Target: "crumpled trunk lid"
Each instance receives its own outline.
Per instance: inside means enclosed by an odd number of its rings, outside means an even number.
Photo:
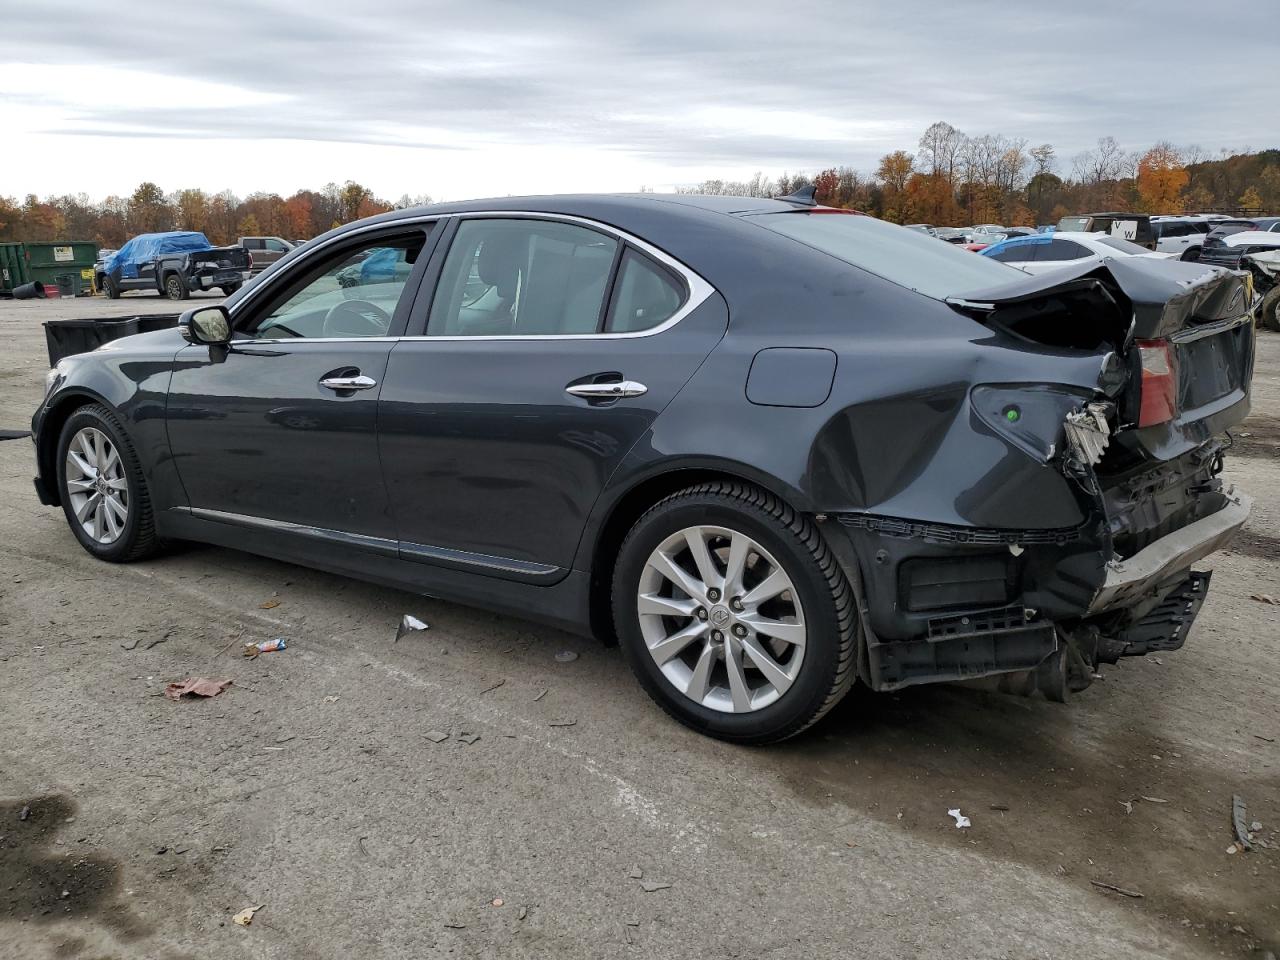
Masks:
[[[1178,458],[1242,421],[1248,414],[1254,355],[1254,333],[1249,313],[1251,292],[1247,275],[1194,263],[1139,257],[1121,257],[1089,262],[1050,273],[1020,277],[1003,286],[947,300],[951,305],[991,327],[1047,347],[1115,353],[1122,386],[1115,388],[1111,461],[1168,461]],[[1168,344],[1176,375],[1174,416],[1149,426],[1139,425],[1144,382],[1140,345]]]

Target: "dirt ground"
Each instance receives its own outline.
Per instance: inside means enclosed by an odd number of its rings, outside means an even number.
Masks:
[[[1212,592],[1184,650],[1103,668],[1105,678],[1066,706],[948,686],[880,696],[858,691],[807,736],[770,749],[736,748],[695,735],[667,719],[636,687],[617,652],[538,626],[226,550],[189,545],[155,561],[119,567],[94,562],[71,537],[61,512],[36,502],[29,440],[0,441],[0,959],[105,958],[743,957],[1132,958],[1264,957],[1280,948],[1280,608],[1252,597],[1280,594],[1280,336],[1260,333],[1252,419],[1242,428],[1226,474],[1256,497],[1254,515],[1233,550],[1212,556]],[[169,303],[139,294],[119,301],[0,302],[0,428],[27,429],[47,370],[41,319],[172,310]],[[233,679],[217,699],[173,703],[161,696],[164,682],[194,675]],[[1266,846],[1232,854],[1231,796],[1242,796]],[[243,641],[287,637],[289,649],[248,661],[237,655]],[[431,629],[394,641],[402,613],[423,617]],[[261,907],[248,928],[231,921],[245,907]],[[961,831],[946,813],[955,807],[973,820]]]

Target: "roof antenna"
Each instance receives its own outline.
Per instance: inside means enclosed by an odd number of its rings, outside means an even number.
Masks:
[[[805,186],[801,186],[788,195],[780,197],[778,199],[801,206],[817,207],[816,198],[816,187],[811,184]]]

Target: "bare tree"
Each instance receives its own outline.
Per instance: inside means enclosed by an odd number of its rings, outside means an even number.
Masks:
[[[1053,172],[1055,164],[1055,150],[1051,144],[1045,143],[1030,149],[1029,155],[1035,164],[1035,176]]]

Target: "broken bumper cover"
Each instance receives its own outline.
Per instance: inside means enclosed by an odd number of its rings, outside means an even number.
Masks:
[[[1241,492],[1234,490],[1227,494],[1228,502],[1221,510],[1176,530],[1154,542],[1127,559],[1109,564],[1105,581],[1089,605],[1087,616],[1128,606],[1165,586],[1172,580],[1183,580],[1191,565],[1225,545],[1247,520],[1253,500]]]
[[[1085,633],[1092,638],[1085,652],[1089,663],[1180,647],[1206,595],[1209,577],[1190,567],[1225,544],[1248,518],[1251,502],[1247,495],[1231,490],[1222,509],[1160,538],[1127,559],[1104,566],[1098,556],[1099,536],[1087,527],[1054,531],[1003,531],[955,528],[861,515],[838,515],[828,538],[857,591],[865,642],[859,675],[875,690],[1028,671],[1062,657],[1067,638]]]

